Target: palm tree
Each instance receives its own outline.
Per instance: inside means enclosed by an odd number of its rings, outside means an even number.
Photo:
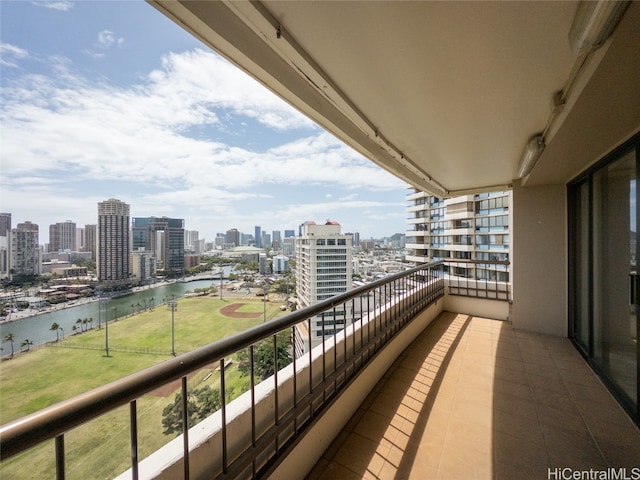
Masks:
[[[55,331],[56,333],[56,342],[60,341],[59,340],[59,331],[60,325],[55,322],[51,325],[50,329],[51,331]]]
[[[7,333],[3,338],[3,343],[6,342],[10,342],[11,346],[11,358],[15,357],[14,356],[14,348],[13,343],[15,339],[13,333]]]
[[[21,344],[21,349],[26,346],[26,351],[28,352],[30,348],[31,345],[33,345],[33,342],[28,339],[25,339]]]
[[[84,324],[84,329],[85,331],[89,329],[88,328],[87,325],[89,321],[87,320],[89,319],[85,318],[82,321],[83,326]]]
[[[75,323],[79,326],[81,333],[82,331],[82,319],[78,318]]]
[[[93,329],[93,319],[91,316],[88,320],[90,330],[91,329]]]
[[[73,334],[76,334],[77,332],[77,328],[75,324],[74,326],[73,324],[72,329]]]

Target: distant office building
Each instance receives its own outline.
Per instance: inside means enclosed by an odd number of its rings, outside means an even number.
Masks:
[[[271,246],[271,235],[263,231],[262,234],[262,243],[261,241],[262,248],[272,247]]]
[[[116,199],[110,199],[98,204],[97,245],[97,264],[98,280],[105,282],[121,283],[129,279],[131,273],[130,256],[131,249],[129,224],[130,220],[130,206],[124,202]]]
[[[49,246],[48,251],[53,252],[64,250],[77,251],[76,234],[76,224],[70,220],[54,224],[49,226]]]
[[[76,251],[85,251],[85,239],[84,228],[80,227],[76,227]]]
[[[184,262],[185,248],[184,241],[185,237],[184,228],[184,220],[166,217],[134,217],[132,225],[133,241],[133,249],[143,248],[147,251],[154,253],[156,260],[157,269],[176,274],[184,273]]]
[[[354,246],[360,246],[360,233],[358,232],[354,232],[352,237]]]
[[[361,250],[368,251],[373,251],[375,248],[375,242],[372,240],[361,240],[360,242],[360,246]]]
[[[8,278],[9,275],[10,249],[9,245],[11,233],[11,213],[0,213],[0,279]]]
[[[272,231],[272,241],[271,245],[274,250],[280,250],[282,242],[281,236],[281,232],[279,231]]]
[[[138,249],[133,251],[131,256],[132,260],[132,275],[139,285],[149,283],[156,274],[156,264],[154,256],[152,252],[147,251],[143,248]]]
[[[219,233],[216,236],[215,241],[214,239],[215,247],[218,249],[222,249],[224,244],[225,244],[225,234]]]
[[[225,237],[225,243],[229,244],[233,244],[235,247],[240,246],[240,232],[236,229],[235,228],[227,231]]]
[[[0,237],[7,237],[10,235],[11,231],[11,213],[0,213]]]
[[[283,241],[283,255],[284,255],[291,258],[296,256],[295,249],[295,237],[285,237]]]
[[[259,226],[255,226],[254,229],[254,246],[258,248],[262,248],[262,242],[261,244],[262,236],[261,227]]]
[[[11,230],[11,236],[9,241],[10,255],[9,267],[10,271],[10,278],[25,275],[38,275],[42,273],[41,264],[41,254],[39,244],[39,228],[37,224],[28,221],[23,223],[19,223],[16,228]]]
[[[281,274],[288,270],[289,270],[289,259],[283,255],[279,255],[272,258],[272,270],[274,274]]]
[[[91,258],[95,261],[97,258],[97,224],[87,224],[84,228],[84,234],[85,238],[84,240],[85,250],[91,252],[92,256]]]
[[[337,222],[329,221],[323,225],[319,225],[314,222],[307,222],[302,225],[300,236],[295,238],[297,263],[296,274],[296,289],[300,308],[314,304],[349,290],[352,284],[352,239],[350,235],[341,234],[341,225]],[[318,317],[311,320],[311,330],[312,344],[308,346],[308,337],[299,332],[305,349],[312,348],[321,343],[324,336],[331,336],[343,329],[351,317],[350,312],[341,310],[325,313],[322,318]]]
[[[250,245],[254,243],[254,239],[252,234],[246,234],[241,232],[240,235],[240,245],[245,246],[246,246]]]
[[[191,251],[197,253],[196,250],[198,247],[199,236],[199,232],[190,230],[184,230],[184,246],[185,250]]]
[[[266,254],[267,253],[261,253],[260,252],[258,261],[259,267],[259,273],[264,275],[270,273],[268,262],[268,258]]]
[[[295,230],[284,230],[284,238],[296,237],[295,236]]]

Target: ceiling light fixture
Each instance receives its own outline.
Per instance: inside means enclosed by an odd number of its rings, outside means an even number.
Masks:
[[[544,149],[545,145],[543,134],[539,133],[530,138],[523,153],[518,170],[518,178],[524,178],[531,172]]]
[[[569,34],[569,40],[571,48],[575,53],[584,54],[591,52],[602,46],[613,31],[630,3],[630,1],[625,0],[617,1],[605,0],[607,1],[581,1],[578,6],[574,18]]]

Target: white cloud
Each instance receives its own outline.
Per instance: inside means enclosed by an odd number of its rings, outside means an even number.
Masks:
[[[406,188],[404,183],[380,169],[313,123],[215,54],[198,49],[182,53],[171,53],[163,57],[161,67],[149,73],[139,84],[126,87],[92,82],[74,72],[68,60],[60,57],[52,59],[52,75],[25,75],[14,80],[2,89],[3,128],[0,133],[3,179],[2,204],[36,217],[47,218],[58,212],[78,212],[77,223],[95,223],[96,203],[112,196],[135,204],[135,215],[192,215],[196,218],[213,218],[230,226],[247,213],[238,211],[237,202],[254,202],[261,215],[271,215],[276,225],[297,225],[300,221],[349,210],[390,207],[389,203],[356,201],[357,194],[338,193],[340,200],[323,203],[305,203],[279,208],[272,216],[263,203],[271,198],[262,187],[269,185],[293,186],[330,185],[333,191],[352,189],[380,191]],[[288,131],[286,143],[272,148],[251,148],[226,144],[217,139],[227,138],[226,131],[234,127],[226,122],[237,117],[238,125],[251,119],[262,125],[261,134],[266,136]],[[117,43],[116,36],[104,30],[102,40],[106,46]],[[107,194],[94,190],[87,195],[81,187],[89,182],[102,188]],[[25,57],[28,53],[10,45],[7,49]],[[291,141],[292,133],[306,135]],[[261,224],[257,214],[249,221]]]
[[[52,9],[63,11],[68,11],[73,7],[73,3],[69,1],[65,0],[57,0],[53,1],[37,1],[31,2],[35,5],[47,8]]]
[[[14,62],[28,57],[29,53],[25,50],[17,46],[6,43],[0,43],[0,65],[6,67],[18,67],[18,64]]]
[[[101,47],[106,49],[110,48],[114,44],[119,46],[124,43],[124,38],[121,37],[117,38],[114,33],[108,30],[105,30],[98,33],[98,43]]]

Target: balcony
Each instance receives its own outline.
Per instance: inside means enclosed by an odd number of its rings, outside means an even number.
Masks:
[[[640,458],[640,434],[567,339],[513,330],[510,322],[490,320],[469,315],[443,312],[408,347],[375,387],[313,469],[308,479],[411,478],[450,479],[467,478],[562,478],[548,475],[549,469],[602,470],[609,468],[626,468],[629,476]]]
[[[582,468],[631,467],[640,454],[640,433],[567,339],[515,330],[508,321],[509,302],[482,292],[478,284],[461,295],[450,278],[446,282],[439,262],[398,274],[189,353],[2,427],[0,438],[2,462],[35,445],[54,437],[57,478],[64,478],[74,462],[85,462],[87,457],[65,459],[65,439],[74,428],[128,403],[131,435],[131,468],[118,479],[231,478],[246,477],[303,478],[311,472],[311,478],[371,478],[413,477],[458,478],[460,472],[480,478],[513,478],[514,472],[546,473],[548,468]],[[219,361],[221,398],[225,397],[225,370],[235,351],[249,346],[252,360],[256,341],[275,338],[280,331],[293,332],[299,322],[309,323],[321,311],[348,311],[351,319],[346,329],[326,337],[321,346],[294,358],[293,362],[259,384],[252,382],[249,390],[201,422],[182,429],[182,434],[143,460],[138,460],[137,401],[159,386],[181,381],[183,394],[187,392],[187,377],[204,366]],[[490,292],[502,292],[500,287],[485,284]],[[100,448],[90,454],[100,461]]]

